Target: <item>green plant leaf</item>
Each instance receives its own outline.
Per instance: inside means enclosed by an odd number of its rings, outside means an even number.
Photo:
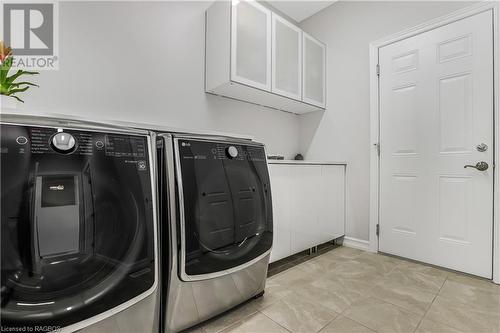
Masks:
[[[5,95],[12,98],[14,98],[20,102],[24,103],[24,100],[20,99],[18,96],[12,95]]]
[[[18,70],[17,72],[9,77],[9,76],[6,77],[5,82],[6,83],[10,84],[13,81],[22,74],[22,70]]]
[[[6,79],[9,71],[10,71],[12,64],[12,57],[10,57],[3,62],[0,67],[0,83],[6,82],[5,81]]]
[[[18,82],[16,83],[12,83],[11,86],[14,87],[19,87],[21,85],[27,85],[32,86],[39,87],[38,85],[30,82]]]
[[[10,89],[8,92],[10,96],[10,94],[13,94],[20,92],[23,92],[29,89],[31,87],[27,86],[23,88]]]
[[[29,71],[18,70],[15,74],[9,77],[7,77],[6,81],[7,83],[11,83],[20,76],[23,75],[35,75],[39,74],[39,72],[35,72]]]
[[[23,103],[25,102],[22,99],[15,95],[15,94],[23,92],[34,86],[38,88],[37,84],[26,81],[18,82],[14,81],[23,75],[36,75],[40,72],[31,71],[17,70],[14,75],[8,76],[13,64],[13,57],[11,56],[3,60],[3,62],[0,65],[0,94],[14,98]]]

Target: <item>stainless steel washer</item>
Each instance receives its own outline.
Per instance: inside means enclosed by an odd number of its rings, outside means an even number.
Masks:
[[[2,331],[33,331],[42,332],[51,330],[93,332],[159,332],[159,273],[156,195],[156,174],[155,133],[71,120],[1,115],[1,303]]]
[[[262,144],[248,140],[220,137],[159,134],[159,162],[162,224],[163,232],[162,250],[165,259],[163,277],[165,286],[163,300],[162,320],[165,332],[177,332],[202,322],[235,306],[255,296],[262,294],[264,290],[273,235],[271,194],[265,149]]]

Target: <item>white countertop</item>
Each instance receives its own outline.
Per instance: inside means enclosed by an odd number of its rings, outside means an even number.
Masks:
[[[268,159],[268,163],[271,164],[287,164],[308,165],[347,165],[347,163],[346,162],[338,161],[322,161],[302,160],[276,160]]]

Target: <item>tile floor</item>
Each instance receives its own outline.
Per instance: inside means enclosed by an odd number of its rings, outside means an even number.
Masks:
[[[337,247],[268,278],[265,295],[258,299],[251,301],[190,331],[209,333],[221,332],[264,333],[280,332],[305,333],[367,333],[371,332],[466,333],[500,333],[500,286],[487,281],[383,255],[369,253],[345,247]]]

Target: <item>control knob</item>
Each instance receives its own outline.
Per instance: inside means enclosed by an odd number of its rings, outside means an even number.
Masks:
[[[76,149],[76,142],[75,138],[71,134],[60,131],[52,137],[51,141],[50,141],[52,149],[57,152],[60,153],[64,154],[68,154],[72,152]]]
[[[238,155],[238,149],[234,146],[230,146],[226,149],[226,153],[229,158],[232,159],[236,158]]]

